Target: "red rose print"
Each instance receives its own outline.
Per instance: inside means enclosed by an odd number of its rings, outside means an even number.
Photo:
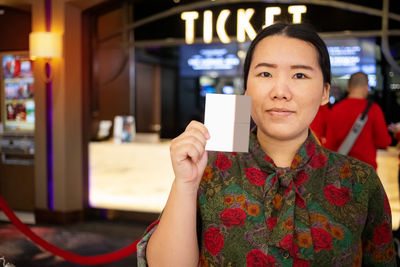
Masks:
[[[226,209],[220,214],[220,218],[223,224],[227,227],[231,227],[236,225],[239,226],[243,225],[245,222],[246,214],[242,209],[238,208],[233,208],[235,209]]]
[[[275,226],[277,222],[277,218],[270,218],[267,220],[267,224],[270,230],[271,232]]]
[[[264,267],[275,266],[275,262],[276,262],[274,257],[270,255],[265,255],[262,251],[258,249],[255,249],[247,253],[246,258],[246,266],[249,267]]]
[[[331,204],[339,206],[343,206],[350,198],[350,193],[348,187],[338,188],[333,185],[329,185],[325,187],[324,188],[324,193],[326,198]]]
[[[255,168],[246,168],[245,170],[245,174],[248,179],[249,179],[250,183],[261,186],[265,184],[268,174],[265,172]]]
[[[309,180],[309,178],[308,174],[304,171],[300,171],[294,179],[294,183],[297,188],[299,187]]]
[[[310,161],[310,166],[314,169],[326,166],[327,160],[327,158],[322,154],[318,154],[313,156]]]
[[[292,245],[293,244],[293,240],[292,235],[289,234],[285,236],[280,242],[280,246],[285,249],[289,249]]]
[[[321,228],[311,228],[311,234],[314,247],[314,251],[327,250],[331,250],[332,248],[332,236],[325,230]]]
[[[226,155],[222,153],[219,153],[217,159],[216,158],[215,163],[216,167],[223,171],[231,167],[232,165],[232,163]]]
[[[273,163],[272,159],[267,155],[264,157],[264,160],[268,162]]]
[[[273,184],[274,186],[277,181],[277,175],[274,175],[270,181],[271,187]]]
[[[306,151],[309,156],[313,155],[314,153],[315,155],[316,148],[315,144],[312,142],[308,142],[307,146],[306,147]]]
[[[291,266],[296,267],[308,267],[310,266],[310,262],[309,261],[297,258],[294,258],[293,261],[293,265]]]
[[[295,203],[296,203],[298,207],[302,208],[306,206],[305,200],[298,194],[297,193],[295,199]]]
[[[213,255],[217,255],[224,245],[224,240],[223,236],[218,228],[216,228],[210,227],[204,234],[204,244],[207,250]]]
[[[293,180],[292,182],[290,182],[289,186],[286,188],[284,193],[283,196],[287,196],[285,195],[290,192],[292,188],[293,184]]]
[[[297,254],[299,249],[298,249],[297,245],[293,242],[293,236],[290,234],[288,234],[284,237],[283,237],[279,244],[281,248],[282,248],[289,251],[289,253],[292,257],[296,257]]]
[[[387,222],[383,222],[380,226],[377,226],[374,230],[373,238],[373,242],[378,246],[389,243],[391,239],[391,229],[388,223]]]

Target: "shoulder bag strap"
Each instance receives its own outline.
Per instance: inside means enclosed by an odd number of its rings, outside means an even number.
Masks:
[[[338,152],[342,154],[347,155],[353,146],[358,137],[362,130],[368,119],[367,115],[371,106],[372,106],[373,101],[369,100],[366,107],[363,112],[363,113],[358,116],[352,127],[339,149]]]

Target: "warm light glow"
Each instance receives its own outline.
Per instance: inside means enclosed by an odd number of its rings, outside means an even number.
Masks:
[[[237,40],[240,42],[245,42],[246,38],[246,32],[251,40],[255,39],[256,33],[250,22],[250,20],[254,13],[254,9],[250,8],[245,10],[243,9],[239,9],[237,13]]]
[[[227,34],[225,30],[225,27],[226,21],[230,14],[230,10],[225,9],[221,11],[217,19],[216,26],[216,31],[218,36],[222,43],[229,43],[230,41],[230,39]]]
[[[29,36],[29,43],[30,57],[33,58],[49,58],[47,59],[53,58],[62,57],[62,35],[57,33],[49,32],[32,32]]]
[[[301,14],[306,13],[307,9],[305,5],[299,5],[295,6],[289,6],[288,8],[288,12],[291,14],[293,14],[293,23],[301,23]]]
[[[203,37],[204,43],[211,43],[213,38],[212,21],[212,11],[208,10],[207,9],[204,13],[203,33]]]
[[[185,40],[187,44],[192,44],[194,41],[194,20],[196,20],[199,16],[198,12],[194,11],[190,11],[192,12],[183,12],[181,15],[181,19],[185,21]]]
[[[219,12],[219,14],[215,14],[210,10],[205,10],[203,13],[203,39],[204,43],[211,43],[214,39],[214,31],[222,43],[230,43],[231,41],[226,31],[228,19],[232,11],[225,9]],[[251,22],[252,17],[255,13],[257,9],[249,8],[241,8],[237,10],[236,16],[237,14],[236,37],[238,42],[245,42],[247,37],[251,40],[255,39],[256,33]],[[195,37],[195,20],[199,18],[199,12],[195,11],[189,11],[181,13],[181,17],[185,22],[185,40],[187,44],[193,44]],[[292,15],[292,23],[301,23],[303,14],[307,13],[307,7],[304,5],[293,5],[288,7],[288,13]],[[281,15],[281,7],[267,7],[265,10],[265,23],[262,28],[272,25],[275,21],[275,16]],[[216,24],[214,28],[213,21],[216,17]]]
[[[273,24],[274,22],[274,17],[275,15],[279,15],[281,14],[281,10],[280,7],[269,7],[265,9],[265,25],[262,27],[267,27]]]

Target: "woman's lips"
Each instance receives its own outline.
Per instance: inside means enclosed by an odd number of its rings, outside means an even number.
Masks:
[[[282,117],[289,116],[295,113],[294,111],[288,109],[282,108],[274,108],[266,110],[269,114],[273,116],[277,116]]]

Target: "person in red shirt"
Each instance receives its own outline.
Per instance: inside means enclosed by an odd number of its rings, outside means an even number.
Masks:
[[[325,105],[320,106],[316,116],[310,125],[310,127],[315,136],[317,137],[323,147],[326,143],[326,122],[330,108],[329,109],[329,104],[325,104]]]
[[[326,137],[326,147],[337,152],[340,146],[345,139],[357,118],[365,109],[368,103],[367,99],[369,86],[368,83],[368,78],[366,74],[362,72],[358,72],[351,75],[348,85],[348,97],[333,106],[329,113],[327,120]],[[385,148],[391,144],[391,138],[388,132],[386,123],[381,109],[377,104],[373,103],[368,113],[368,119],[365,125],[357,139],[354,143],[348,155],[352,157],[356,158],[369,164],[377,169],[376,154],[378,148]]]

